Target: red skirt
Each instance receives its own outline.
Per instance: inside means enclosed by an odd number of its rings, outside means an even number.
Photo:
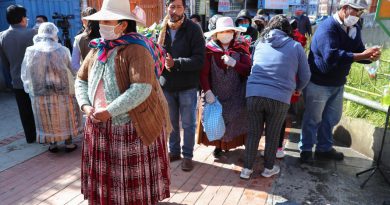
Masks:
[[[130,123],[120,126],[112,126],[111,122],[94,124],[88,119],[86,123],[83,146],[82,150],[81,191],[85,199],[88,199],[89,204],[114,205],[118,204],[135,205],[145,205],[156,204],[160,201],[170,196],[170,171],[166,137],[163,129],[160,135],[152,145],[145,146],[137,135],[132,123]]]

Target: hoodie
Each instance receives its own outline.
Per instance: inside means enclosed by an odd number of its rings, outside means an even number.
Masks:
[[[258,33],[257,29],[253,28],[252,25],[252,20],[250,15],[248,11],[249,10],[242,9],[237,16],[235,23],[235,24],[238,28],[239,25],[238,22],[243,19],[248,19],[249,21],[249,27],[248,27],[246,32],[241,34],[245,35],[249,35],[251,38],[253,43],[254,42],[256,41],[258,37]]]
[[[250,76],[248,77],[247,86],[246,97],[251,97],[255,96],[268,98],[289,104],[292,94],[295,90],[301,91],[306,86],[310,79],[310,71],[306,55],[301,45],[288,36],[285,32],[275,29],[269,32],[262,41],[257,44],[253,57],[253,64]]]

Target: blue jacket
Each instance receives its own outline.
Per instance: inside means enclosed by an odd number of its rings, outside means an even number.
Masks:
[[[263,42],[259,42],[256,47],[253,57],[253,64],[250,76],[249,77],[247,83],[246,97],[256,96],[270,98],[290,105],[290,99],[294,90],[302,90],[310,80],[310,72],[306,55],[303,48],[300,43],[296,42],[281,30],[273,29],[266,37]]]
[[[351,65],[354,61],[354,53],[360,53],[364,51],[365,47],[361,39],[361,30],[357,25],[357,33],[355,39],[350,38],[347,33],[343,29],[336,19],[332,16],[320,24],[313,37],[310,49],[309,59],[309,63],[312,74],[311,81],[316,84],[324,86],[343,86],[346,82],[346,77],[349,73]],[[363,61],[360,63],[370,63],[370,61]]]

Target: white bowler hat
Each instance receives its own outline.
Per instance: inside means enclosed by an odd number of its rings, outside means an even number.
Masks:
[[[233,30],[237,32],[246,32],[247,29],[242,27],[235,27],[233,20],[231,17],[221,17],[217,19],[216,25],[216,29],[213,30],[208,32],[204,33],[204,36],[208,38],[219,32],[221,32],[229,30]]]
[[[366,1],[364,0],[341,0],[340,2],[340,6],[344,6],[347,5],[353,7],[351,8],[360,9],[367,9],[368,5]]]
[[[101,10],[96,13],[89,16],[83,18],[83,19],[90,20],[97,20],[95,21],[104,20],[132,20],[138,22],[136,23],[144,24],[145,22],[137,17],[136,15],[131,12],[130,3],[128,0],[104,0],[102,6]]]

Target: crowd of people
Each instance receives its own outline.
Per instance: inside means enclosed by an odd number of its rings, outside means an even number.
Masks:
[[[341,0],[338,12],[323,22],[313,35],[308,58],[304,49],[307,35],[312,35],[310,27],[304,26],[308,20],[299,11],[294,19],[279,14],[270,19],[260,11],[253,19],[244,9],[235,20],[219,14],[210,18],[207,32],[203,33],[198,16],[185,17],[186,0],[166,0],[167,15],[162,21],[159,36],[155,41],[137,33],[136,25],[146,22],[130,11],[130,1],[114,0],[104,0],[100,12],[88,7],[82,14],[85,29],[75,37],[72,56],[67,48],[58,43],[58,28],[41,16],[37,17],[37,26],[27,30],[28,21],[25,7],[14,5],[7,7],[7,20],[11,27],[0,34],[0,60],[10,68],[13,88],[27,142],[50,143],[49,152],[60,152],[58,143],[64,141],[65,151],[70,152],[78,148],[72,140],[83,133],[81,177],[81,191],[91,204],[156,204],[170,195],[170,162],[180,160],[182,171],[191,171],[194,167],[192,160],[196,134],[200,145],[215,146],[214,157],[219,158],[227,151],[245,145],[244,164],[239,178],[250,179],[258,150],[260,138],[265,130],[264,169],[260,175],[270,177],[281,172],[274,159],[284,157],[283,144],[287,113],[291,103],[295,103],[302,94],[305,102],[300,145],[302,163],[309,163],[318,158],[342,160],[344,155],[333,148],[332,130],[341,118],[343,88],[352,63],[370,63],[379,59],[382,51],[378,48],[365,48],[361,39],[360,27],[356,24],[367,5],[366,1]],[[222,105],[222,115],[226,129],[221,139],[210,141],[203,126],[204,120],[203,111],[206,106],[217,101]],[[83,112],[86,118],[83,126]],[[315,159],[312,155],[315,146]]]

